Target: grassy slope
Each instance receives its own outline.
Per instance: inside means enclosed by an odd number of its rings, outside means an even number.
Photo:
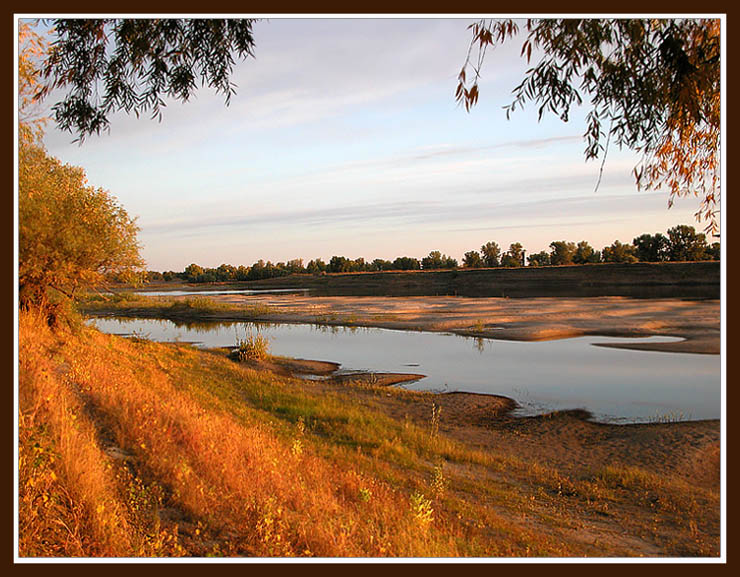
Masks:
[[[251,369],[211,352],[105,335],[85,327],[51,333],[35,314],[22,312],[19,318],[19,531],[21,556],[255,555],[260,556],[539,556],[659,554],[717,555],[718,540],[701,515],[718,510],[718,495],[635,469],[608,468],[585,478],[574,478],[551,468],[454,441],[438,431],[433,420],[423,423],[390,419],[372,399],[377,396],[415,394],[370,387],[335,389]],[[430,394],[418,393],[423,402],[433,403]]]

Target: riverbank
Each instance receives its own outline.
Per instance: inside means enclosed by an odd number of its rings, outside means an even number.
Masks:
[[[411,420],[421,425],[432,417],[431,402],[436,408],[440,430],[462,442],[506,453],[510,456],[527,455],[560,470],[579,471],[586,467],[606,467],[613,463],[674,475],[719,490],[719,420],[689,421],[672,421],[669,414],[660,422],[641,424],[618,425],[592,422],[587,412],[582,410],[558,411],[534,417],[512,416],[518,404],[506,396],[462,392],[426,393],[402,390],[378,394],[378,388],[405,383],[421,375],[381,373],[336,374],[336,363],[275,357],[267,360],[246,362],[247,367],[311,381],[311,386],[322,392],[341,390],[348,386],[355,398],[370,397],[383,412],[398,420]]]
[[[608,263],[536,267],[473,269],[463,268],[443,270],[395,271],[350,273],[295,274],[251,281],[191,284],[190,288],[207,291],[222,288],[263,290],[270,289],[307,289],[315,296],[445,296],[529,298],[544,297],[585,297],[618,296],[638,298],[720,298],[721,265],[719,261],[700,261],[696,262],[627,263]],[[164,290],[171,290],[178,282],[158,282],[151,286]]]
[[[52,334],[40,319],[22,311],[19,320],[19,502],[21,555],[226,556],[382,556],[447,557],[718,556],[720,544],[719,421],[669,422],[646,425],[597,425],[576,411],[523,419],[509,417],[510,400],[487,395],[434,394],[381,386],[366,379],[295,378],[307,372],[329,377],[336,367],[272,358],[254,366],[229,360],[228,352],[105,335],[87,326]]]
[[[608,346],[645,350],[706,354],[720,354],[720,300],[667,298],[661,299],[637,299],[622,297],[467,298],[463,297],[358,297],[343,296],[323,297],[297,294],[223,295],[203,293],[200,297],[138,297],[132,294],[117,301],[89,300],[82,304],[83,311],[93,314],[105,314],[151,318],[166,318],[182,322],[196,322],[206,320],[308,323],[333,326],[358,326],[454,333],[472,337],[512,340],[548,340],[582,336],[630,337],[671,336],[685,339],[677,342],[612,344]]]

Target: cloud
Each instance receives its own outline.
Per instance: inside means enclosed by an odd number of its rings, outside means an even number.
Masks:
[[[603,195],[586,198],[574,197],[532,201],[526,199],[505,203],[494,199],[472,203],[450,203],[439,200],[380,202],[324,208],[296,208],[257,214],[228,215],[216,214],[209,216],[200,214],[182,218],[141,224],[143,233],[149,236],[176,236],[181,237],[218,236],[228,230],[247,229],[251,231],[274,231],[328,227],[338,230],[345,227],[384,228],[400,224],[442,227],[449,231],[480,230],[479,223],[484,222],[487,229],[493,226],[509,228],[535,226],[537,219],[563,224],[569,222],[599,222],[593,220],[595,215],[621,215],[632,212],[632,207],[642,205],[656,198],[655,194],[634,195]]]

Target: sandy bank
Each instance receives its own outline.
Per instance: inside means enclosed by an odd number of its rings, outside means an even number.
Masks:
[[[647,350],[710,354],[720,354],[720,304],[719,300],[634,299],[624,297],[554,298],[380,297],[320,297],[291,294],[274,295],[221,295],[209,297],[217,301],[248,307],[256,305],[267,312],[260,314],[260,320],[374,327],[395,329],[451,332],[467,336],[511,340],[549,340],[589,335],[619,337],[644,337],[658,335],[680,337],[685,341],[666,343],[639,343],[610,346]],[[236,313],[217,313],[213,318],[240,320],[249,318]]]

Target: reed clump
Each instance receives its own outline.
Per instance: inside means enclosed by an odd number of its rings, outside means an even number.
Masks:
[[[250,335],[243,339],[238,339],[235,348],[231,354],[232,358],[240,362],[249,361],[261,361],[269,358],[269,339],[260,333],[255,335]]]

